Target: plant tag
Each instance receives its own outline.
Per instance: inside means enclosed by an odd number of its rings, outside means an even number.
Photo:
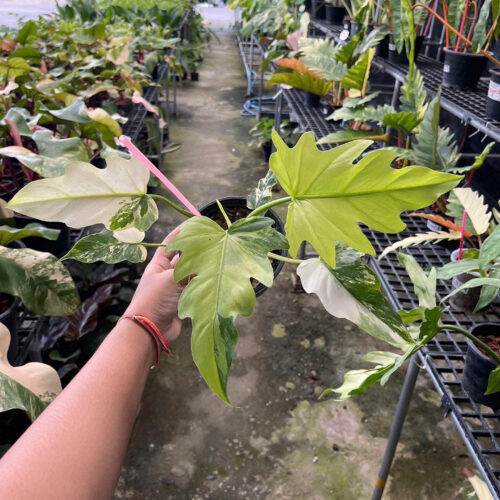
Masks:
[[[429,219],[426,223],[427,227],[430,231],[438,232],[442,230],[442,226],[430,220]]]
[[[500,102],[500,84],[490,81],[488,91],[488,98],[498,102]]]
[[[396,47],[395,44],[391,43],[389,43],[389,50],[392,51],[396,51]]]
[[[341,41],[344,41],[348,39],[350,33],[349,30],[345,29],[340,33],[339,37]]]
[[[450,66],[447,64],[445,64],[443,68],[443,72],[445,73],[449,73],[450,71]]]

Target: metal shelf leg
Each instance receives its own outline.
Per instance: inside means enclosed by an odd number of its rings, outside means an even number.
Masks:
[[[372,500],[380,500],[382,496],[400,437],[402,429],[406,416],[420,368],[417,361],[417,356],[413,356],[410,363],[404,382],[402,390],[390,431],[383,459],[372,495]]]

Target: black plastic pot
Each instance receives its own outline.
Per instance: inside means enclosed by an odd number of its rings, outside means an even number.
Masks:
[[[199,73],[197,72],[191,72],[190,77],[192,82],[193,81],[199,81]]]
[[[443,70],[443,85],[447,87],[457,88],[462,90],[475,88],[487,64],[487,60],[482,54],[472,54],[460,52],[455,52],[444,47],[445,56]]]
[[[331,24],[337,25],[341,25],[346,14],[346,10],[344,7],[340,7],[334,6],[330,4],[326,4],[326,21]]]
[[[355,21],[351,20],[349,20],[349,28],[350,38],[353,38],[359,30],[360,29],[360,25]]]
[[[306,106],[316,108],[320,106],[321,97],[318,95],[306,91],[305,94],[305,102]]]
[[[498,366],[492,359],[485,354],[471,341],[467,339],[468,344],[463,375],[462,384],[464,389],[472,400],[476,402],[490,407],[496,410],[500,409],[500,392],[488,395],[484,395],[487,388],[488,378],[492,370]],[[500,335],[500,324],[482,324],[472,328],[471,333],[475,336]]]
[[[375,48],[375,55],[385,59],[387,59],[389,55],[389,42],[390,36],[386,35],[383,39],[379,41],[379,42]]]
[[[272,143],[271,141],[267,141],[261,145],[261,147],[264,153],[266,161],[269,161],[272,151]]]
[[[9,330],[11,337],[11,341],[9,347],[7,356],[9,363],[14,364],[18,355],[18,337],[17,333],[18,321],[18,311],[20,300],[16,297],[3,294],[0,294],[0,303],[7,304],[7,308],[2,312],[0,312],[0,322]]]
[[[409,63],[408,58],[406,54],[406,49],[403,47],[402,53],[398,53],[395,46],[392,34],[390,34],[388,46],[388,58],[390,62],[397,64],[408,65]],[[415,62],[417,59],[423,44],[424,38],[423,36],[417,36],[415,40]]]
[[[305,11],[310,13],[311,11],[312,5],[312,1],[310,0],[305,0],[304,7],[305,5]]]
[[[310,16],[314,19],[320,20],[324,20],[326,15],[325,1],[321,0],[312,0],[311,4],[312,16]]]
[[[70,230],[64,223],[56,222],[48,222],[31,218],[23,215],[14,215],[14,221],[17,228],[22,228],[31,223],[39,223],[51,229],[56,229],[60,231],[59,237],[53,241],[38,237],[31,237],[23,239],[24,244],[28,247],[39,251],[51,253],[57,257],[61,257],[71,249],[70,238]]]
[[[233,209],[237,209],[240,213],[240,217],[236,216],[235,220],[239,218],[244,217],[252,211],[247,208],[246,198],[242,197],[226,197],[218,200],[226,211]],[[221,218],[221,213],[216,201],[213,201],[199,210],[202,215],[214,220]],[[281,220],[273,210],[269,210],[263,215],[270,218],[275,222],[272,227],[280,233],[285,234],[284,226]],[[254,290],[257,297],[263,294],[268,288],[260,283],[256,283],[254,286]],[[274,278],[276,278],[283,268],[284,263],[281,261],[273,261],[274,265]],[[286,250],[274,250],[273,252],[286,257]],[[233,222],[234,214],[228,213],[229,219]],[[223,224],[221,219],[220,221],[225,228],[225,221]]]
[[[488,119],[496,121],[500,121],[500,69],[490,69],[490,75],[491,73],[488,91],[486,107],[486,115]]]

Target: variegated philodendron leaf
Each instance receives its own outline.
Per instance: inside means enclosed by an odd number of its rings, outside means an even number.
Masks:
[[[0,372],[0,413],[3,412],[15,409],[19,409],[25,411],[25,412],[32,422],[44,411],[48,404],[25,387],[12,378]]]
[[[406,228],[400,216],[403,211],[428,206],[441,194],[454,187],[463,177],[433,171],[427,168],[412,166],[399,170],[391,168],[391,163],[398,154],[392,151],[381,149],[368,153],[358,162],[354,163],[370,145],[371,141],[357,140],[326,151],[319,151],[316,146],[314,134],[309,132],[302,135],[295,147],[289,148],[279,136],[273,129],[273,141],[278,151],[270,157],[270,166],[282,187],[292,199],[289,205],[285,228],[292,256],[296,255],[302,242],[308,240],[327,264],[335,268],[335,241],[341,241],[359,251],[372,255],[376,252],[358,225],[362,223],[380,232],[397,233]]]
[[[306,292],[316,294],[327,311],[335,317],[348,319],[372,336],[402,349],[409,344],[413,344],[413,340],[403,323],[400,317],[391,306],[383,294],[381,288],[381,284],[371,269],[359,260],[338,267],[333,269],[319,259],[308,259],[298,266],[297,271]]]
[[[338,389],[327,389],[322,395],[326,395],[334,392],[340,395],[339,399],[344,400],[364,392],[372,385],[379,381],[382,386],[387,382],[391,375],[401,367],[405,361],[409,359],[415,354],[439,333],[440,329],[439,322],[442,314],[438,307],[425,311],[424,321],[420,324],[420,331],[418,337],[418,341],[407,345],[402,351],[402,353],[397,353],[382,351],[370,352],[362,360],[374,364],[375,368],[354,370],[347,372],[344,376],[344,382]]]
[[[423,309],[432,309],[436,307],[436,268],[432,268],[427,275],[425,272],[413,257],[407,254],[400,252],[398,255],[398,259],[401,264],[404,265],[412,283],[419,302],[419,307]]]
[[[59,177],[31,182],[17,193],[9,203],[8,207],[22,214],[49,221],[63,222],[70,227],[79,228],[101,223],[108,227],[116,214],[120,211],[119,219],[123,221],[123,213],[129,214],[125,219],[129,221],[138,219],[141,227],[146,226],[145,222],[152,220],[158,215],[153,201],[148,199],[147,204],[139,204],[138,211],[122,210],[138,199],[146,196],[149,171],[136,158],[126,159],[116,156],[109,156],[106,160],[107,165],[106,169],[99,169],[88,163],[76,162],[67,164],[65,174]],[[143,214],[146,205],[151,214]],[[130,223],[124,230],[130,230],[134,223]],[[120,239],[120,231],[114,235]]]
[[[450,194],[447,204],[447,215],[454,218],[457,225],[461,225],[464,210],[467,212],[466,224],[465,229],[473,234],[481,235],[487,232],[489,227],[492,214],[484,200],[484,195],[480,195],[475,191],[470,188],[455,188]]]
[[[193,358],[201,374],[209,386],[220,398],[229,403],[227,392],[227,380],[233,356],[236,349],[238,333],[235,327],[235,320],[238,315],[249,316],[253,311],[256,300],[255,293],[250,280],[253,278],[268,287],[273,284],[273,270],[267,255],[269,251],[288,248],[286,238],[272,228],[273,220],[265,217],[254,217],[238,220],[226,231],[213,221],[205,217],[194,217],[184,222],[179,228],[180,232],[167,247],[168,250],[181,251],[181,256],[175,268],[175,280],[179,281],[189,276],[195,276],[189,283],[182,294],[179,303],[179,318],[192,318],[192,330],[191,345]]]
[[[273,172],[269,170],[265,177],[259,180],[257,186],[250,194],[247,198],[247,207],[252,210],[258,207],[267,203],[272,200],[272,188],[278,184],[276,177]]]
[[[79,295],[70,275],[64,266],[51,254],[30,249],[15,249],[0,246],[0,292],[20,297],[26,308],[36,314],[52,316],[65,316],[74,313],[80,304]]]
[[[91,263],[101,261],[111,264],[115,264],[119,262],[126,261],[134,263],[142,262],[147,258],[147,253],[146,249],[143,245],[126,243],[116,239],[111,232],[105,230],[99,233],[87,236],[79,240],[68,253],[61,258],[61,260],[72,259],[86,263]]]
[[[147,195],[134,198],[129,202],[124,204],[116,214],[111,219],[107,227],[112,231],[130,228],[133,227],[141,231],[147,231],[157,220],[159,215],[157,205],[151,196]]]
[[[0,226],[0,245],[6,246],[15,241],[21,240],[28,237],[41,237],[53,241],[59,238],[60,230],[52,229],[38,223],[31,223],[22,228],[17,228],[6,225]]]

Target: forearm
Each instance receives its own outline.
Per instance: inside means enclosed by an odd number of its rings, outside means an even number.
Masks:
[[[96,353],[69,385],[42,414],[8,452],[0,462],[0,498],[31,499],[57,499],[61,498],[90,499],[111,498],[116,485],[128,442],[148,373],[154,360],[154,342],[140,326],[128,320],[122,320],[110,333]]]

